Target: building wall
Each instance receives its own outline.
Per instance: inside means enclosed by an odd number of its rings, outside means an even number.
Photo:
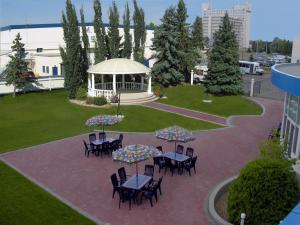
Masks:
[[[300,37],[298,37],[294,39],[293,44],[292,54],[292,58],[291,62],[293,63],[297,63],[298,61],[300,64]]]
[[[247,3],[241,6],[239,5],[234,6],[232,9],[226,10],[213,9],[208,3],[202,4],[202,16],[203,36],[209,38],[211,44],[213,41],[213,34],[218,31],[221,24],[222,24],[223,18],[226,12],[228,12],[230,18],[233,25],[233,28],[237,36],[238,41],[241,48],[248,48],[250,40],[250,24],[251,8],[249,4]]]
[[[63,38],[63,30],[60,26],[56,26],[52,27],[50,23],[48,27],[44,24],[42,28],[37,27],[33,28],[29,24],[27,28],[24,24],[24,26],[18,26],[21,28],[16,28],[10,29],[7,27],[1,31],[0,53],[7,53],[5,54],[0,54],[0,68],[4,68],[7,63],[8,63],[9,59],[7,52],[10,51],[12,43],[18,32],[22,36],[22,41],[25,45],[25,49],[27,53],[28,53],[26,57],[33,65],[32,70],[40,76],[46,75],[47,76],[50,74],[43,72],[42,67],[44,65],[49,67],[49,72],[54,65],[58,66],[61,62],[61,58],[59,54],[55,56],[53,55],[59,51],[59,46],[64,46],[65,44]],[[145,47],[145,58],[150,58],[154,52],[149,48],[152,44],[152,39],[154,36],[154,30],[147,30],[147,33]],[[94,31],[93,26],[87,26],[87,31],[89,38],[91,48],[94,48],[95,44],[95,35]],[[119,28],[120,35],[123,36],[123,28]],[[92,64],[94,58],[93,53],[90,56]],[[38,47],[42,49],[42,52],[37,52]],[[133,35],[133,29],[130,30],[131,34]],[[106,30],[108,29],[106,26]]]

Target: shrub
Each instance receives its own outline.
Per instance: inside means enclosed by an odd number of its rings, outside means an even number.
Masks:
[[[94,104],[94,98],[92,97],[87,97],[86,99],[86,103],[89,104]]]
[[[111,103],[118,103],[119,99],[117,95],[115,95],[110,98]]]
[[[163,97],[164,93],[163,86],[159,85],[161,86],[154,86],[153,91],[155,96],[160,97],[160,98]]]
[[[84,87],[79,87],[76,93],[76,99],[81,100],[85,100],[87,97],[87,89]]]
[[[246,213],[246,225],[277,225],[280,221],[295,205],[299,199],[299,188],[295,173],[291,169],[290,164],[278,159],[267,159],[261,158],[251,162],[241,171],[240,175],[232,184],[229,189],[228,202],[228,212],[230,221],[234,224],[239,224],[241,213]]]
[[[99,97],[94,97],[94,105],[95,105],[101,106],[107,104],[107,99],[103,96]]]

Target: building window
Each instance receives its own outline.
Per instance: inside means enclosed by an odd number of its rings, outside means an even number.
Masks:
[[[49,66],[47,66],[46,69],[46,73],[49,74]]]
[[[95,40],[95,36],[91,36],[91,42],[95,42],[96,38]]]
[[[45,72],[45,66],[42,66],[42,70],[44,74]]]
[[[37,47],[36,52],[40,53],[38,52],[43,52],[43,48],[38,48]]]

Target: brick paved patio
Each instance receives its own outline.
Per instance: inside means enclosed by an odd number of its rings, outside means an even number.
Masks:
[[[266,109],[264,116],[246,116],[230,118],[228,122],[232,124],[232,127],[223,129],[199,132],[195,133],[196,140],[183,145],[194,147],[198,156],[197,174],[190,176],[186,173],[181,176],[176,174],[172,177],[169,173],[165,174],[162,185],[163,194],[152,209],[148,201],[139,206],[133,205],[132,210],[128,211],[128,204],[122,204],[121,209],[118,209],[118,196],[111,198],[112,190],[110,179],[110,175],[115,172],[122,165],[112,161],[109,156],[84,158],[82,139],[88,140],[87,135],[78,136],[1,155],[1,159],[14,166],[24,174],[46,187],[56,194],[100,221],[110,223],[114,225],[151,225],[155,224],[172,225],[203,225],[210,224],[204,209],[205,201],[210,191],[215,185],[229,176],[236,175],[247,162],[257,157],[259,153],[258,148],[260,142],[267,138],[271,128],[278,125],[281,119],[282,107],[282,102],[264,99],[257,99]],[[164,150],[172,150],[173,144],[155,138],[154,133],[124,133],[124,145],[139,143],[158,145],[163,145]],[[129,173],[134,173],[135,167],[125,166]],[[152,160],[139,164],[142,171],[145,163],[152,163]],[[156,169],[155,178],[160,177]],[[116,136],[119,134],[113,133],[108,136]]]

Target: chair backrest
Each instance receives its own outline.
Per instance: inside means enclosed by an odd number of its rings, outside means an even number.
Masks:
[[[154,166],[152,165],[145,165],[145,170],[144,174],[148,176],[151,176],[151,178],[154,174]]]
[[[188,147],[186,151],[186,155],[190,157],[193,157],[194,149],[190,147]]]
[[[123,187],[120,187],[119,192],[120,199],[123,201],[129,200],[131,197],[131,190],[128,189]]]
[[[118,150],[120,145],[119,143],[121,142],[117,139],[115,140],[111,143],[111,147],[113,151]]]
[[[83,140],[84,145],[86,150],[88,150],[88,148],[87,144],[85,140]]]
[[[106,137],[106,133],[104,132],[99,132],[99,139],[100,139],[104,140]]]
[[[181,145],[177,145],[176,152],[176,153],[181,154],[183,154],[184,148],[185,147]]]
[[[122,167],[118,169],[118,172],[121,183],[125,182],[127,179],[126,172],[124,167]]]
[[[163,152],[162,146],[156,146],[156,147],[159,151]]]
[[[113,187],[118,187],[119,183],[116,173],[115,173],[111,175],[111,180]]]
[[[96,140],[96,134],[94,133],[90,134],[89,135],[89,141],[91,142]]]
[[[105,150],[109,149],[110,143],[106,141],[107,142],[103,142],[102,145],[102,149]]]
[[[197,156],[196,156],[192,158],[191,165],[194,166],[195,166],[197,160]]]
[[[155,165],[159,165],[159,157],[153,157],[154,166]]]
[[[121,144],[123,139],[123,134],[120,134],[119,136],[119,140],[121,141]]]

